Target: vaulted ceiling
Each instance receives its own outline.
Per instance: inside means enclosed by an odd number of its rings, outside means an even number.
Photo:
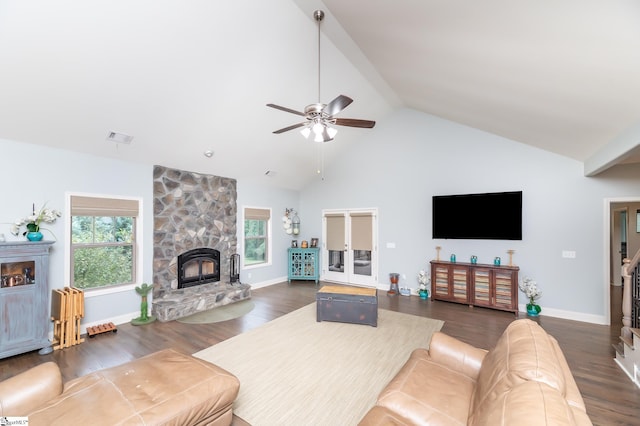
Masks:
[[[299,110],[318,100],[317,29],[312,12],[323,8],[321,52],[321,101],[326,103],[342,93],[355,99],[339,116],[383,121],[395,108],[408,107],[572,158],[585,164],[585,174],[592,175],[618,163],[640,162],[640,3],[636,1],[560,0],[553,2],[530,0],[443,1],[427,0],[298,0],[213,2],[205,0],[80,2],[71,0],[5,0],[0,3],[0,138],[63,148],[97,155],[245,179],[297,189],[315,177],[318,144],[304,140],[296,130],[275,136],[272,131],[300,121],[298,116],[265,107],[268,102]],[[335,141],[321,145],[328,160],[377,129],[340,128]],[[104,140],[112,130],[135,137],[129,145]],[[214,153],[210,158],[202,154],[209,149]]]

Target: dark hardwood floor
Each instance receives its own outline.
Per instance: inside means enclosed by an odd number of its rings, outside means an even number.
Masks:
[[[316,286],[309,282],[295,282],[289,285],[287,282],[252,291],[255,310],[240,318],[216,324],[190,325],[175,321],[164,323],[157,322],[143,326],[119,325],[117,333],[107,333],[88,339],[84,343],[45,355],[32,352],[0,360],[0,381],[45,361],[55,361],[61,368],[65,381],[96,370],[117,365],[164,348],[171,347],[188,354],[193,353],[246,331],[315,301]],[[615,317],[610,327],[542,316],[535,320],[559,341],[585,401],[588,413],[595,425],[640,425],[640,391],[613,361],[615,355],[611,344],[618,342],[621,321]],[[379,291],[379,307],[386,309],[444,320],[443,332],[479,347],[490,349],[508,324],[517,317],[510,313],[444,302],[424,301],[415,296],[410,297],[398,296],[390,297],[383,291]],[[612,300],[620,300],[620,287],[612,289]],[[619,307],[613,303],[612,312],[619,312]]]

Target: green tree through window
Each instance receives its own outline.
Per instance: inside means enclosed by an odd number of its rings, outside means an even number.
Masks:
[[[135,283],[135,253],[134,249],[135,217],[73,216],[71,221],[72,227],[72,247],[73,287],[84,289]]]
[[[271,212],[270,209],[256,208],[245,207],[244,212],[244,266],[250,266],[268,263],[270,260],[270,247],[269,240]]]

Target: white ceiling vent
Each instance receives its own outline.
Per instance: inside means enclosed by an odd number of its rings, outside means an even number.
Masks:
[[[108,141],[119,143],[130,144],[133,138],[133,136],[128,135],[121,133],[110,131],[106,139]]]

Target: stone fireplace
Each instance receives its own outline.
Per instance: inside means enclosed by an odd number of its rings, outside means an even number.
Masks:
[[[237,201],[236,181],[232,179],[154,166],[154,273],[152,313],[161,321],[170,321],[205,310],[250,298],[250,285],[230,282],[230,259],[237,251]],[[187,257],[180,256],[189,253]]]

